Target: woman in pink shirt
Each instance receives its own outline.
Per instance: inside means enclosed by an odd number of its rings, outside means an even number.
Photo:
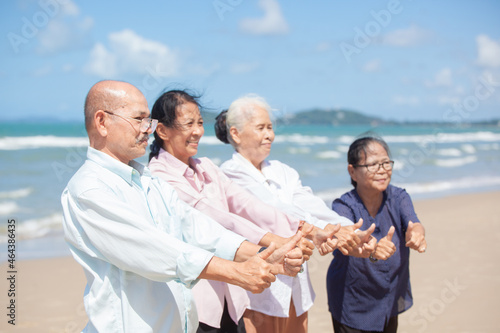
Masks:
[[[151,150],[149,167],[152,173],[173,185],[181,199],[214,219],[225,227],[245,237],[250,241],[267,247],[272,240],[278,246],[283,244],[298,231],[300,221],[285,214],[260,200],[232,181],[226,176],[207,158],[192,158],[197,153],[199,141],[204,134],[203,121],[196,98],[183,91],[175,90],[164,93],[155,103],[152,109],[152,118],[159,120]],[[223,332],[230,331],[237,332],[237,325],[249,303],[245,290],[219,282],[202,280],[198,283],[193,290],[198,310],[200,325],[198,332]],[[268,289],[274,289],[263,296],[284,304],[283,318],[296,309],[290,309],[291,288],[295,285],[303,291],[302,307],[311,307],[315,295],[308,278],[307,265],[303,264],[305,272],[293,277],[279,275],[276,282]],[[334,250],[337,242],[332,236],[338,229],[328,232],[318,228],[305,224],[304,230],[312,230],[308,236],[323,255]],[[311,254],[313,247],[309,241],[303,240],[300,245],[307,257]],[[347,235],[347,243],[356,246],[355,242]]]

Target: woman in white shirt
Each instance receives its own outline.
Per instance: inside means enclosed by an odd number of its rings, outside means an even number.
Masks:
[[[344,248],[345,254],[365,256],[374,244],[372,239],[368,244],[374,225],[365,232],[353,233],[363,222],[354,224],[349,220],[340,216],[326,206],[322,200],[314,195],[309,187],[302,186],[298,173],[292,168],[278,161],[267,161],[274,138],[274,134],[269,114],[270,107],[260,96],[250,95],[236,100],[232,103],[227,111],[223,111],[218,117],[215,125],[216,135],[221,141],[231,144],[236,150],[231,159],[222,164],[221,169],[231,179],[245,188],[265,202],[270,204],[291,215],[304,220],[320,228],[328,230],[338,223],[344,227],[335,235],[339,240],[339,244],[344,240],[342,235],[346,235],[352,242]],[[251,299],[251,304],[244,317],[247,332],[261,332],[258,326],[260,322],[265,321],[265,327],[287,327],[281,332],[307,332],[307,312],[313,302],[303,303],[305,292],[308,299],[314,300],[314,293],[310,294],[308,290],[292,287],[291,294],[290,310],[287,318],[283,317],[284,310],[275,306],[270,307],[257,295]],[[365,242],[365,246],[356,246]]]

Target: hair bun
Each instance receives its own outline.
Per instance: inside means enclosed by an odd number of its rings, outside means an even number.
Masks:
[[[227,128],[226,123],[226,118],[227,110],[223,110],[215,119],[216,119],[216,121],[214,125],[215,133],[217,138],[224,143],[229,144]]]

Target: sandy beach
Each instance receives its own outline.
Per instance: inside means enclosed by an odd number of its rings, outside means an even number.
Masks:
[[[497,262],[500,255],[500,192],[491,192],[415,201],[416,212],[426,228],[428,247],[426,254],[411,253],[411,278],[415,305],[400,317],[399,333],[425,332],[498,332],[498,324],[495,318],[499,311],[493,300],[500,298],[500,267]],[[0,332],[79,332],[85,325],[87,320],[82,301],[86,281],[81,267],[70,257],[17,262],[16,289],[16,326],[9,325],[7,292],[9,285],[6,262],[0,266],[4,276],[0,283],[3,314],[0,323]],[[331,256],[320,257],[316,252],[310,261],[310,271],[317,298],[309,314],[309,333],[333,332],[330,316],[327,308],[325,278]]]

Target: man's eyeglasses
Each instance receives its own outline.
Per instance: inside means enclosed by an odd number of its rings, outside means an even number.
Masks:
[[[364,165],[352,165],[355,167],[366,167],[367,171],[370,173],[375,173],[379,170],[381,166],[387,171],[389,171],[393,169],[394,161],[390,160],[392,161],[387,161],[380,163],[376,163]]]
[[[151,130],[151,132],[154,132],[157,126],[158,122],[158,120],[147,117],[140,119],[138,119],[130,117],[122,116],[109,111],[103,110],[106,113],[119,117],[123,119],[133,126],[127,119],[130,119],[140,123],[140,131],[145,133],[149,130]]]

